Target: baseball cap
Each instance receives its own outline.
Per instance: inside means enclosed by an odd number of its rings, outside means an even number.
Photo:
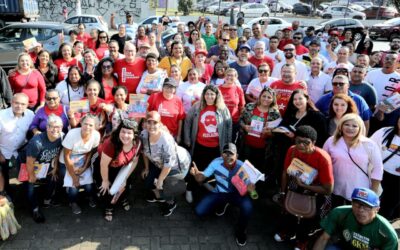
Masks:
[[[336,30],[334,30],[330,32],[331,37],[332,35],[336,35],[339,36],[339,32]]]
[[[228,152],[233,153],[231,154],[235,154],[237,153],[237,149],[235,144],[231,143],[226,144],[223,148],[223,153]]]
[[[245,48],[249,51],[251,51],[251,50],[250,46],[246,43],[242,44],[239,48],[239,50],[243,50],[241,49]]]
[[[163,86],[166,85],[170,85],[174,87],[177,87],[178,85],[178,84],[174,79],[170,78],[165,78],[163,85]]]
[[[151,121],[160,122],[161,120],[160,114],[156,111],[149,111],[146,115],[146,119],[147,121]]]
[[[150,45],[146,42],[142,42],[139,47],[139,48],[144,47],[150,48]]]
[[[197,54],[202,54],[206,56],[207,56],[208,52],[205,50],[199,49],[201,50],[196,50],[195,52],[195,56],[199,55]]]
[[[312,40],[309,44],[309,46],[314,45],[321,46],[321,44],[319,40]]]
[[[380,205],[380,201],[378,195],[373,191],[369,189],[365,188],[355,188],[353,191],[353,192],[351,197],[353,202],[355,200],[366,204],[371,207],[379,207]]]
[[[282,31],[288,30],[291,31],[293,30],[292,27],[285,27],[287,28],[283,28]]]

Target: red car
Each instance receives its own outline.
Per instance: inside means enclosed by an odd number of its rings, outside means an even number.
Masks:
[[[378,19],[390,19],[399,16],[399,14],[397,10],[395,8],[391,7],[385,7],[373,6],[368,8],[363,11],[366,15],[366,18],[369,19],[375,19],[377,16],[377,12],[378,14]]]

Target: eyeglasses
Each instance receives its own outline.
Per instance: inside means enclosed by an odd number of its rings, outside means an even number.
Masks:
[[[310,139],[302,139],[298,137],[296,137],[295,140],[295,144],[302,144],[306,146],[310,145],[312,142]]]
[[[336,73],[348,73],[348,70],[346,69],[338,69],[337,68]]]
[[[107,39],[107,37],[105,36],[100,36],[99,39]]]
[[[301,37],[293,37],[293,39],[300,40],[303,38]]]
[[[222,39],[222,41],[227,42],[231,41],[229,40],[231,39]]]
[[[46,97],[46,100],[49,101],[55,101],[59,98],[57,97]]]
[[[265,70],[261,69],[257,71],[260,73],[267,73],[270,71],[265,69],[263,69]]]
[[[110,65],[104,65],[103,64],[102,69],[108,70],[112,68],[112,66]]]
[[[332,85],[334,86],[338,86],[342,87],[347,83],[341,82],[333,82]]]
[[[58,126],[48,125],[47,127],[50,129],[58,129],[58,130],[63,128],[63,126]]]
[[[287,48],[289,49],[284,49],[285,53],[287,51],[294,51],[294,49],[292,48]]]
[[[371,207],[365,204],[358,202],[352,202],[352,206],[357,209],[360,210],[362,209],[367,212],[371,211],[374,208],[372,207]]]

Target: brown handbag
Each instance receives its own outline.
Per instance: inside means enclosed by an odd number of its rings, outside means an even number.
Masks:
[[[297,193],[293,191],[289,190],[288,191],[285,198],[284,205],[287,211],[287,212],[300,218],[311,218],[315,216],[316,214],[316,196],[309,195]]]

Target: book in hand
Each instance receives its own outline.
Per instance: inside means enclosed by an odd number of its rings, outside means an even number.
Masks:
[[[288,133],[292,131],[288,128],[283,126],[280,126],[275,128],[271,131],[277,133],[285,133],[283,134]]]
[[[90,107],[89,100],[78,100],[76,101],[71,101],[70,104],[70,110],[76,113],[88,113],[90,111]]]
[[[400,107],[400,94],[396,92],[391,96],[381,102],[381,106],[382,104],[385,108],[385,110],[382,110],[383,112],[387,114],[392,112]]]
[[[312,167],[297,158],[293,158],[291,163],[287,169],[287,174],[294,177],[299,177],[302,182],[307,185],[309,185],[314,181],[318,174],[318,171]]]
[[[146,114],[148,103],[147,104],[148,95],[144,94],[130,94],[129,97],[128,115],[129,118],[145,118]]]
[[[246,160],[242,166],[239,169],[236,174],[232,177],[231,181],[234,186],[236,187],[242,197],[243,196],[247,193],[247,186],[250,184],[254,184],[258,181],[260,180],[264,181],[265,180],[265,176],[257,169],[247,160]]]

